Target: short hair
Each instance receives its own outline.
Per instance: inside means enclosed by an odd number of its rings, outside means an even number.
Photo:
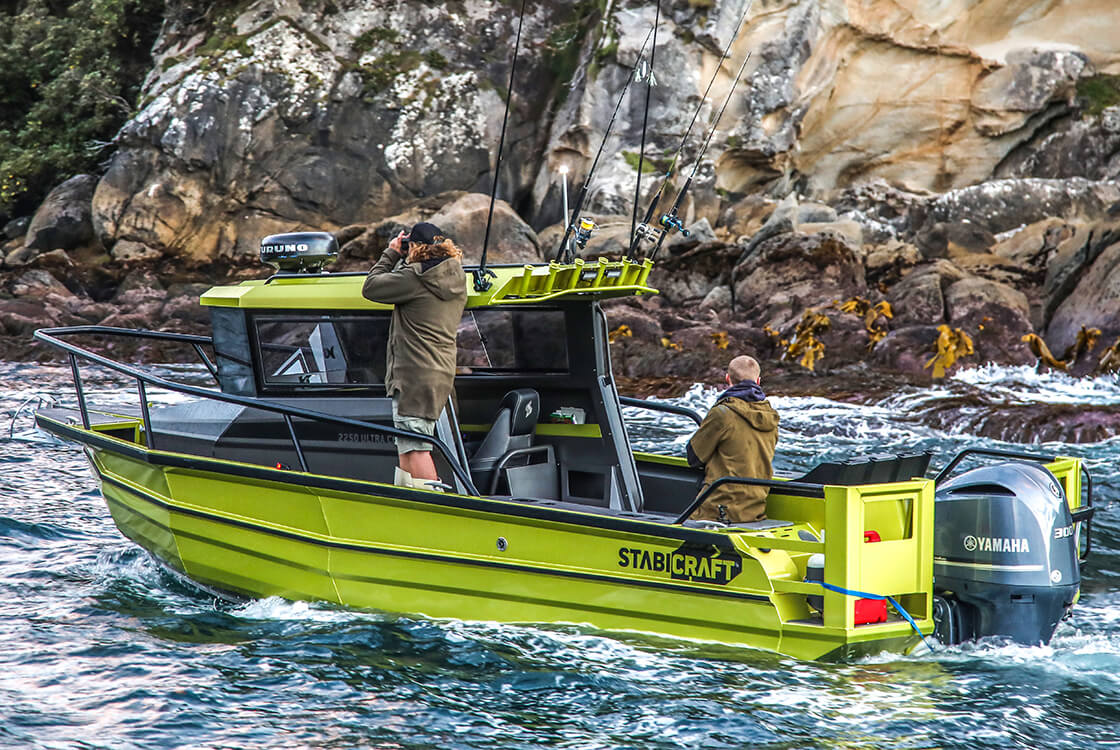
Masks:
[[[736,383],[746,381],[754,382],[758,380],[761,374],[759,363],[753,357],[745,355],[740,355],[731,360],[728,366],[728,372],[732,381]]]

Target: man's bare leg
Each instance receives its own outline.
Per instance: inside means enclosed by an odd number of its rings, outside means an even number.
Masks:
[[[410,473],[414,479],[421,480],[440,481],[430,451],[410,451],[399,455],[402,469]]]

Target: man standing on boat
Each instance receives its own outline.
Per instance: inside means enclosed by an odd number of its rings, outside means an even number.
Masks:
[[[727,476],[770,479],[772,475],[772,461],[776,445],[779,416],[768,402],[761,386],[760,366],[754,358],[743,355],[735,358],[729,363],[726,381],[730,387],[720,395],[687,446],[688,461],[692,467],[706,469],[701,492],[717,479]],[[733,523],[758,521],[766,518],[766,487],[737,484],[725,484],[716,489],[691,517],[698,520],[716,520]]]
[[[453,388],[456,365],[456,332],[468,297],[460,249],[434,225],[426,222],[414,225],[407,237],[403,231],[391,241],[369,273],[363,285],[362,295],[371,301],[393,305],[386,359],[386,391],[392,398],[394,427],[431,436]],[[397,437],[396,441],[400,465],[394,482],[406,486],[425,487],[426,482],[439,480],[431,454],[431,444],[414,438]]]

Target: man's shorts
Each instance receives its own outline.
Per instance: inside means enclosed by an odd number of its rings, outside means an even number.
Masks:
[[[435,434],[436,421],[418,417],[399,415],[398,410],[398,397],[395,393],[392,399],[392,413],[394,427],[431,436]],[[430,452],[433,444],[414,438],[397,436],[395,440],[398,452],[400,454],[416,451]]]

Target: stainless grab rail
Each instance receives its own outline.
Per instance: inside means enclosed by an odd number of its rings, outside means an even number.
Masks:
[[[433,444],[469,493],[474,496],[481,496],[467,471],[462,468],[446,445],[437,437],[364,421],[342,417],[252,397],[239,396],[171,381],[108,358],[58,338],[62,336],[91,333],[139,338],[152,338],[197,344],[196,349],[201,355],[200,345],[212,343],[208,337],[105,326],[73,326],[67,327],[40,329],[33,334],[36,339],[67,352],[77,392],[83,428],[91,429],[78,363],[80,357],[136,379],[146,435],[152,440],[145,385],[151,385],[177,392],[277,413],[284,416],[303,472],[309,473],[303,451],[291,420],[293,417],[366,429],[398,437],[408,437]],[[155,449],[150,441],[148,448]]]

